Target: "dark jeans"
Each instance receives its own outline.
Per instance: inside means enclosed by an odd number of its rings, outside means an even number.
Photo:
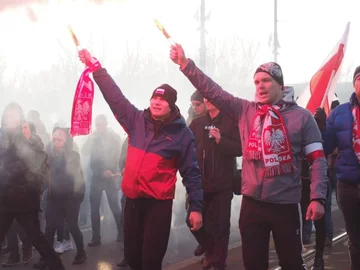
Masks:
[[[307,210],[310,204],[310,194],[311,190],[310,185],[311,184],[310,180],[302,180],[302,188],[301,207],[303,220],[306,225],[310,223],[308,230],[305,225],[303,228],[303,238],[309,240],[310,242],[312,227],[312,221],[305,220]],[[326,232],[325,219],[325,215],[319,220],[314,221],[314,223],[316,230],[316,246],[315,244],[316,252],[316,256],[321,257],[323,256],[323,254],[325,246]],[[325,210],[326,212],[326,208],[325,206]]]
[[[46,223],[45,236],[50,244],[53,245],[55,233],[60,224],[64,224],[64,219],[66,223],[70,232],[74,239],[78,253],[84,251],[83,235],[79,228],[78,223],[78,219],[80,206],[80,202],[75,200],[56,201],[51,199],[47,201]]]
[[[90,212],[90,189],[91,175],[90,177],[88,173],[86,174],[85,175],[86,184],[85,187],[85,194],[83,202],[81,203],[80,212],[80,216],[79,221],[81,225],[86,225],[88,222],[88,215]]]
[[[65,269],[60,259],[55,252],[52,246],[47,241],[40,229],[40,224],[37,210],[33,212],[0,212],[0,244],[5,238],[5,236],[14,220],[15,219],[22,227],[29,238],[33,246],[37,249],[44,260],[45,264],[49,267],[49,270],[63,270]]]
[[[337,179],[335,169],[329,169],[329,174],[328,172],[329,180],[328,190],[327,201],[325,207],[325,216],[326,232],[326,236],[327,238],[332,240],[333,238],[333,230],[332,213],[331,208],[332,210],[332,195],[334,190],[337,198]]]
[[[347,233],[349,238],[349,247],[351,263],[351,269],[356,270],[360,269],[360,185],[350,183],[343,181],[339,181],[337,187],[338,203],[344,217],[346,228]]]
[[[67,224],[64,219],[62,223],[58,224],[56,231],[57,237],[57,241],[62,243],[65,240],[70,240],[70,233]]]
[[[122,229],[121,228],[121,212],[120,207],[118,203],[118,195],[119,191],[114,179],[108,178],[97,178],[93,176],[90,189],[90,194],[91,216],[93,236],[92,239],[94,241],[101,241],[100,228],[100,205],[103,191],[105,191],[108,199],[109,205],[114,217],[119,234],[121,234]]]
[[[20,257],[18,235],[22,243],[22,248],[25,249],[32,249],[32,245],[30,240],[27,236],[24,230],[19,224],[16,220],[14,220],[6,236],[7,244],[11,255],[15,257]]]
[[[129,266],[133,270],[162,270],[162,261],[165,255],[167,249],[171,225],[172,209],[172,200],[138,199],[131,199],[127,198],[126,200],[124,220],[125,224],[124,229],[124,252],[125,258]]]
[[[211,193],[204,193],[203,206],[203,227],[198,231],[192,233],[202,248],[204,248],[207,261],[211,263],[214,267],[225,268],[228,251],[228,246],[230,231],[231,202],[233,197],[233,190],[226,190],[221,192]],[[187,217],[187,223],[190,228],[191,226]]]
[[[306,270],[302,256],[301,223],[302,223],[300,204],[276,204],[259,201],[243,196],[240,214],[239,226],[242,240],[243,262],[246,270],[267,270],[269,267],[269,252],[270,232],[272,232],[276,250],[279,260],[279,264],[282,270]]]

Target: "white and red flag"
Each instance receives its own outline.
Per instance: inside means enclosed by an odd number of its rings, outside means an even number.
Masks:
[[[314,114],[317,108],[321,107],[325,109],[326,114],[329,115],[331,104],[334,99],[335,94],[335,90],[341,70],[342,62],[345,54],[348,37],[349,33],[350,23],[348,23],[346,27],[345,31],[341,39],[328,57],[328,58],[322,66],[311,79],[309,84],[303,92],[299,96],[296,100],[298,105],[303,107],[307,109]]]

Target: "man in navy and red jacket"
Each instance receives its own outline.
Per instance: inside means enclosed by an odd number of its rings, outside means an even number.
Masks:
[[[194,137],[176,105],[177,93],[170,85],[164,84],[154,90],[150,100],[150,107],[145,110],[139,110],[127,100],[119,88],[105,69],[101,68],[99,61],[92,57],[87,50],[80,50],[79,55],[80,60],[92,69],[94,79],[99,87],[106,101],[117,119],[129,136],[129,141],[127,157],[122,184],[122,189],[127,199],[124,217],[124,252],[126,261],[132,269],[153,270],[162,270],[162,261],[167,248],[171,224],[172,206],[175,193],[176,174],[178,170],[183,178],[183,183],[189,196],[191,230],[198,231],[202,225],[202,203],[203,193],[201,187],[201,174],[196,159]]]

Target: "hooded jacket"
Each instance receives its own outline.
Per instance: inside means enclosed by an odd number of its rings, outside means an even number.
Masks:
[[[339,153],[337,157],[335,166],[336,174],[338,180],[356,184],[360,184],[360,165],[353,149],[353,128],[354,118],[352,112],[352,108],[360,105],[354,92],[350,98],[349,102],[337,106],[331,113],[327,121],[327,130],[323,133],[324,143],[324,147],[326,155],[332,154],[337,147]]]
[[[300,107],[293,101],[288,102],[282,99],[281,103],[289,105],[281,112],[288,133],[289,141],[293,155],[292,163],[295,169],[294,173],[264,177],[262,173],[264,166],[264,160],[250,160],[243,157],[242,172],[242,194],[257,200],[267,202],[284,204],[293,203],[299,203],[301,198],[301,180],[300,178],[302,162],[305,156],[309,161],[311,165],[312,184],[311,185],[311,200],[322,199],[326,199],[327,185],[327,166],[323,151],[321,134],[313,117],[309,111]],[[249,137],[252,131],[253,122],[260,103],[252,102],[236,97],[225,91],[216,83],[199,69],[191,59],[184,68],[181,70],[197,90],[217,108],[223,113],[237,122],[241,138],[241,143],[244,148],[248,145]]]
[[[195,152],[194,137],[190,129],[186,126],[184,118],[181,116],[177,107],[173,110],[171,115],[166,121],[154,121],[151,116],[149,110],[139,110],[127,100],[119,88],[110,76],[105,69],[101,68],[93,73],[94,78],[100,89],[106,101],[117,119],[129,136],[129,141],[126,164],[122,184],[122,189],[126,197],[131,199],[142,198],[151,198],[159,200],[164,200],[173,199],[175,194],[176,173],[179,170],[190,199],[190,211],[202,211],[202,201],[201,178],[200,171],[197,165]]]

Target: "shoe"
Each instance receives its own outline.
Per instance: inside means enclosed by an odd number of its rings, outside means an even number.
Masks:
[[[205,256],[202,262],[202,269],[204,270],[208,270],[212,268],[214,266],[208,261],[207,260]]]
[[[72,240],[64,240],[62,244],[63,249],[64,253],[66,251],[70,251],[74,249]]]
[[[88,247],[93,247],[100,246],[101,245],[101,241],[100,240],[96,241],[95,240],[91,240],[88,244]]]
[[[18,255],[14,255],[10,253],[9,257],[8,257],[7,261],[3,262],[2,265],[4,267],[9,267],[13,266],[18,265],[21,263],[20,260],[20,256]]]
[[[125,259],[124,257],[121,262],[117,264],[117,267],[121,268],[126,267],[128,267],[128,264],[126,260]]]
[[[325,247],[332,248],[333,243],[332,240],[333,239],[326,238],[325,243]]]
[[[54,249],[57,254],[63,254],[64,252],[63,244],[62,243],[57,241],[55,244]]]
[[[22,262],[25,266],[26,265],[32,261],[33,257],[33,247],[31,246],[27,247],[24,247],[23,249],[23,253]]]
[[[311,269],[312,270],[324,270],[324,259],[322,258],[316,258],[315,257],[314,264]]]
[[[198,257],[203,255],[205,252],[203,248],[199,245],[198,245],[194,252],[194,255]]]
[[[73,265],[81,264],[85,262],[87,258],[87,255],[85,251],[81,251],[83,252],[78,252],[75,257],[73,263]]]

